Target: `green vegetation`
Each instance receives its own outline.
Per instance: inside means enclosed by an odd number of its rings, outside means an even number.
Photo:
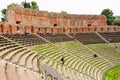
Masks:
[[[40,45],[36,46],[31,50],[39,52],[45,56],[48,57],[58,53],[59,52],[61,51],[52,45],[50,44],[47,45]]]
[[[116,66],[106,71],[104,75],[104,80],[120,80],[120,65],[118,66]]]
[[[63,55],[65,58],[65,66],[69,67],[69,68],[77,71],[78,72],[79,72],[79,68],[77,67],[81,67],[77,65],[82,65],[82,63],[77,60],[81,60],[81,59],[87,62],[88,64],[91,64],[96,67],[102,70],[103,69],[107,66],[112,66],[108,63],[110,62],[113,63],[119,61],[120,57],[119,51],[114,47],[109,44],[105,43],[101,44],[95,44],[85,45],[88,47],[99,54],[100,55],[104,56],[103,57],[99,57],[95,59],[92,55],[92,53],[89,49],[84,47],[85,46],[77,42],[71,41],[67,41],[69,42],[65,42],[55,43],[55,44],[57,47],[54,46],[50,44],[46,45],[42,45],[36,46],[32,49],[35,51],[41,52],[39,53],[43,55],[48,59],[46,63],[47,64],[51,65],[52,66],[57,68],[58,70],[58,65],[59,67],[61,63],[60,60]],[[118,67],[112,68],[109,70],[105,72],[105,74],[104,79],[107,80],[120,80],[120,66]],[[56,47],[62,48],[61,49],[64,51],[68,52],[67,54],[64,52],[61,53],[61,50]],[[103,60],[104,58],[108,60],[109,61],[105,61]],[[90,65],[86,68],[92,67]],[[101,66],[103,65],[105,64],[105,66]],[[117,44],[112,44],[115,45]],[[93,74],[95,73],[90,73]],[[97,73],[96,75],[98,75]],[[76,62],[77,61],[79,62]]]
[[[4,22],[5,20],[5,14],[7,10],[7,8],[6,10],[5,8],[1,10],[2,16],[1,21]]]
[[[65,11],[61,11],[61,13],[66,19],[67,17],[67,12]]]
[[[68,52],[73,53],[82,53],[80,54],[85,53],[90,53],[90,51],[86,48],[85,48],[83,44],[82,46],[79,42],[70,41],[66,42],[57,43],[55,44]]]
[[[25,2],[27,1],[21,3],[24,8],[29,8],[37,10],[39,10],[39,8],[37,2],[33,1],[32,0],[30,4],[30,2]]]
[[[101,13],[101,15],[105,15],[107,19],[107,23],[108,25],[112,25],[115,18],[113,15],[113,11],[107,8],[108,9],[104,9]]]
[[[113,24],[114,25],[120,26],[120,18],[116,17],[116,19],[114,19]]]
[[[102,55],[111,56],[112,58],[112,56],[116,57],[120,57],[120,52],[116,50],[116,48],[112,46],[111,45],[106,43],[101,43],[103,44],[95,44],[87,45],[87,46],[96,52]]]

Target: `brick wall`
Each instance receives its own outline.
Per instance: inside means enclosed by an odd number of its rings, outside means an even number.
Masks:
[[[90,26],[88,27],[93,26],[106,26],[106,17],[101,15],[82,15],[70,14],[66,14],[66,15],[61,13],[57,13],[44,11],[39,11],[31,9],[22,8],[18,7],[9,7],[6,13],[6,21],[10,22],[14,24],[17,24],[15,23],[19,22],[25,25],[41,27],[55,27],[59,26],[64,27],[79,27],[83,26],[86,27]]]
[[[0,34],[4,33],[5,34],[9,33],[10,34],[14,34],[18,33],[20,34],[24,34],[24,32],[33,33],[58,33],[81,32],[107,32],[120,31],[120,28],[116,26],[112,26],[110,27],[106,25],[106,18],[105,16],[97,15],[82,15],[68,14],[64,15],[64,14],[50,12],[44,11],[39,11],[31,9],[25,9],[18,7],[9,7],[6,13],[5,19],[6,17],[6,22],[1,22],[0,25]]]
[[[54,27],[56,28],[52,27],[36,27],[27,25],[19,24],[12,24],[7,22],[4,22],[0,23],[0,34],[9,34],[7,33],[12,34],[20,33],[18,34],[24,34],[25,31],[29,33],[56,33],[54,34],[61,33],[71,33],[76,32],[74,33],[79,33],[82,32],[80,33],[87,32],[109,32],[120,31],[120,27],[118,26],[105,26],[101,27],[103,26],[95,27]]]

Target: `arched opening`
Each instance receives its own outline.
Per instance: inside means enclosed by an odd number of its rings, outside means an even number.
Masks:
[[[39,29],[38,27],[37,34],[42,34],[41,31],[40,27]]]
[[[114,27],[114,31],[116,31],[116,27]]]
[[[45,29],[45,33],[49,33],[47,31],[47,28],[43,28]]]
[[[27,30],[27,27],[24,27],[24,34],[29,34]]]
[[[38,28],[38,31],[40,31],[40,28]]]
[[[97,28],[94,28],[94,31],[97,31]]]
[[[86,25],[89,27],[91,27],[91,24]]]
[[[78,32],[78,28],[76,28],[76,32]]]
[[[16,21],[16,24],[20,24],[21,22],[20,21]]]
[[[31,33],[34,33],[34,28],[35,27],[31,26]]]
[[[3,25],[0,26],[1,30],[0,32],[3,33],[4,32]]]
[[[19,31],[20,30],[18,25],[17,27],[17,31]]]
[[[72,32],[72,28],[70,28],[70,32]]]
[[[111,30],[109,29],[111,28],[107,28],[107,31]]]
[[[16,33],[19,34],[20,33],[20,29],[18,25],[16,28],[17,29]]]
[[[90,32],[90,28],[88,28],[88,32]]]
[[[12,34],[12,26],[10,24],[9,27],[10,34]]]
[[[63,32],[65,32],[65,28],[63,28]]]
[[[101,31],[103,31],[103,28],[101,28]]]
[[[84,32],[84,28],[82,28],[82,32]]]
[[[57,24],[54,24],[54,27],[57,27]]]
[[[51,33],[53,33],[53,28],[51,28]]]

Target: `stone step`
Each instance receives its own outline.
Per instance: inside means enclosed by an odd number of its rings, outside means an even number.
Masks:
[[[6,65],[6,62],[2,60],[0,60],[0,80],[7,80],[6,70],[6,66],[5,68]]]

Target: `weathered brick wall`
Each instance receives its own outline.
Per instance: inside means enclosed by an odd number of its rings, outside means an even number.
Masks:
[[[39,11],[31,9],[26,9],[25,7],[25,9],[18,7],[9,7],[6,14],[6,21],[11,22],[15,24],[17,23],[15,22],[19,22],[25,25],[33,26],[42,27],[53,27],[57,26],[64,27],[81,27],[96,26],[106,26],[106,18],[105,16],[97,15],[83,15],[67,14],[63,14],[50,12],[44,11]]]
[[[44,11],[39,11],[31,9],[25,9],[18,7],[9,7],[6,13],[5,19],[6,17],[6,22],[4,22],[0,23],[0,34],[5,34],[9,33],[10,34],[14,34],[18,33],[20,34],[24,34],[24,32],[33,33],[61,33],[84,32],[107,32],[120,31],[120,28],[116,26],[110,27],[109,28],[106,24],[106,18],[105,16],[91,15],[83,15],[67,14],[63,14],[50,12]]]
[[[56,28],[52,27],[35,27],[27,25],[18,24],[14,24],[6,22],[2,22],[1,24],[0,22],[0,34],[16,34],[16,33],[20,34],[24,34],[25,29],[27,31],[25,32],[32,33],[44,33],[42,34],[47,33],[56,33],[54,34],[61,33],[75,33],[73,32],[77,33],[90,32],[109,32],[120,31],[120,27],[118,26],[110,26],[96,27],[95,26],[91,27],[54,27]]]

